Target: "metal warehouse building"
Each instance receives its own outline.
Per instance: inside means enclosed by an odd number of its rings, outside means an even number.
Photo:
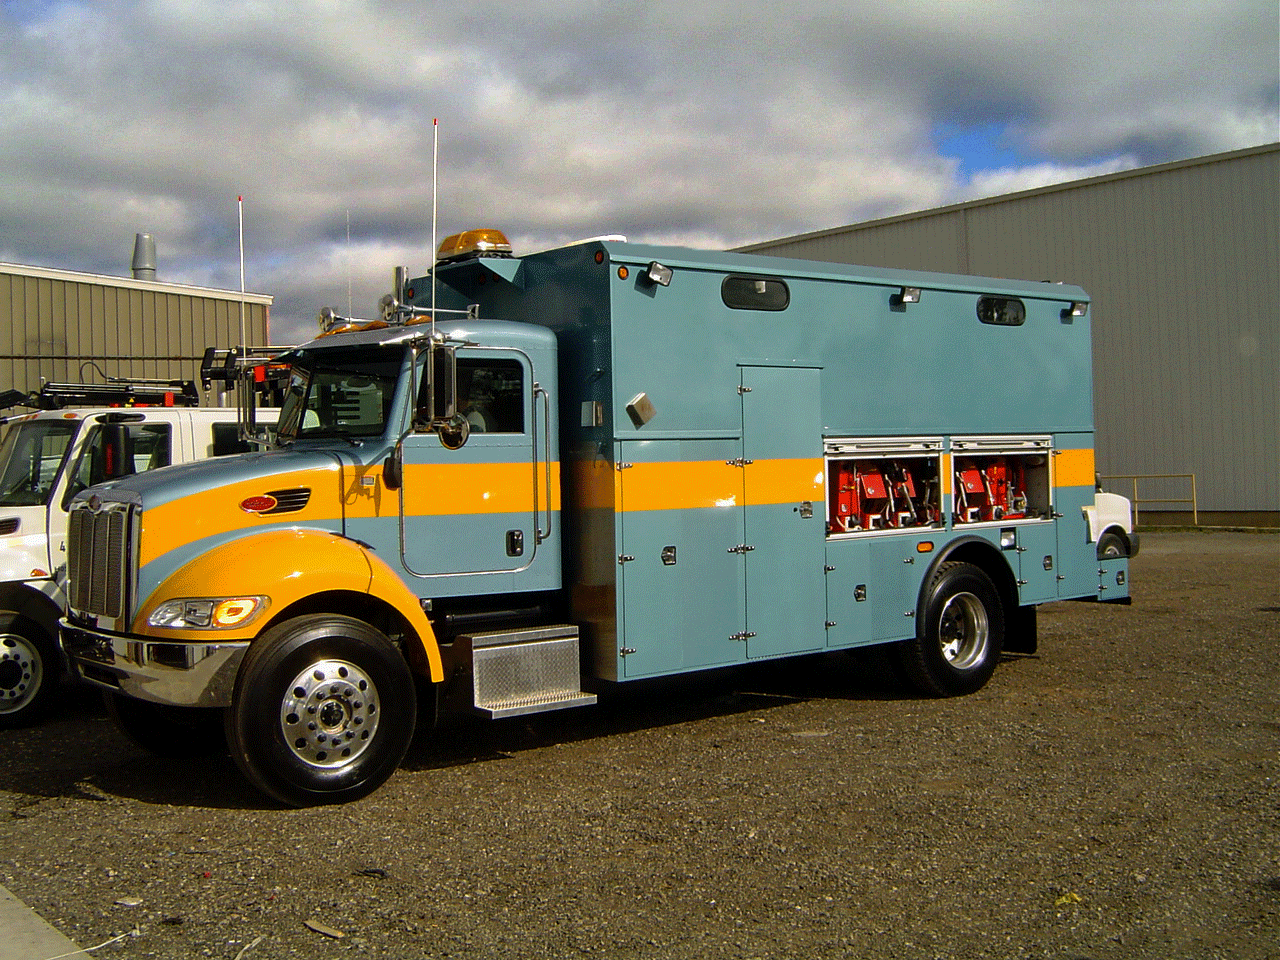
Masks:
[[[0,263],[0,390],[37,391],[43,381],[102,383],[105,377],[199,380],[200,363],[206,347],[226,348],[241,345],[241,310],[243,301],[245,339],[250,344],[267,344],[271,296],[233,291]],[[202,403],[214,402],[212,397],[202,397]]]
[[[1200,523],[1280,526],[1280,143],[1124,172],[742,247],[750,252],[821,261],[1076,283],[1091,292],[1097,467],[1114,491],[1133,496],[1135,475],[1142,521],[1190,519],[1193,481]],[[1000,375],[999,370],[951,370],[938,375],[985,378]]]

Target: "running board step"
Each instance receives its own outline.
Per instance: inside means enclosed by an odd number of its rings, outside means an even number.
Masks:
[[[597,697],[581,690],[579,635],[577,626],[562,625],[549,627],[477,633],[460,636],[457,642],[468,650],[472,677],[472,703],[475,711],[493,719],[550,711],[596,703]]]

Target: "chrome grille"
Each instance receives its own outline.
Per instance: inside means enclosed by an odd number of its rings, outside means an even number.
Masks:
[[[118,619],[123,615],[126,578],[129,573],[129,514],[126,508],[113,508],[96,512],[91,509],[73,509],[69,517],[67,545],[68,553],[68,592],[72,608],[81,613]]]

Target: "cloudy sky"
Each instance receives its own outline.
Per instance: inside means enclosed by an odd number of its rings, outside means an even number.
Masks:
[[[247,288],[276,296],[271,331],[277,344],[311,335],[320,305],[371,317],[397,263],[424,273],[431,254],[433,118],[440,118],[439,235],[474,226],[497,226],[525,251],[610,232],[641,241],[723,248],[1119,170],[1277,141],[1280,26],[1276,0],[800,0],[522,0],[508,3],[375,0],[0,0],[0,261],[128,276],[135,232],[156,235],[160,280],[240,289],[236,196],[243,195]]]

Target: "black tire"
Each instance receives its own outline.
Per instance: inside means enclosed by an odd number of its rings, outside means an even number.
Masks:
[[[144,701],[116,693],[104,692],[103,697],[109,716],[130,741],[155,755],[170,758],[208,757],[226,753],[226,743],[223,732],[223,709],[182,707]]]
[[[10,729],[33,724],[43,716],[52,702],[61,673],[61,663],[55,637],[34,621],[15,613],[0,613],[0,729]]]
[[[300,617],[274,626],[251,644],[238,673],[232,704],[226,714],[226,737],[237,765],[256,787],[284,804],[296,807],[345,802],[367,795],[385,782],[400,764],[413,738],[417,711],[414,679],[403,656],[384,634],[359,620],[323,613]]]
[[[959,696],[977,691],[990,679],[998,663],[1003,646],[1005,623],[1004,611],[996,588],[985,572],[973,565],[961,561],[941,564],[927,588],[916,638],[902,643],[898,649],[901,666],[915,687],[929,696]]]
[[[1097,559],[1102,560],[1123,558],[1128,556],[1128,548],[1124,541],[1118,534],[1109,531],[1103,533],[1097,543]]]

